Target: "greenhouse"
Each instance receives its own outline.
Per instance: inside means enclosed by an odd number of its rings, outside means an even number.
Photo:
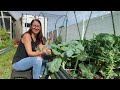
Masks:
[[[18,45],[19,47],[22,36],[25,32],[29,31],[32,26],[30,22],[34,19],[36,19],[40,20],[41,24],[43,37],[46,39],[42,40],[46,42],[48,41],[52,34],[53,36],[48,45],[45,44],[42,50],[46,49],[50,49],[51,50],[51,54],[49,55],[45,55],[48,62],[45,63],[45,66],[44,75],[39,78],[42,79],[119,79],[120,77],[120,60],[119,62],[120,54],[120,19],[120,11],[1,11],[0,16],[0,62],[2,62],[0,65],[0,71],[1,75],[0,78],[3,79],[25,78],[29,79],[33,79],[33,74],[32,76],[33,69],[30,69],[21,71],[17,71],[13,69],[12,65],[12,61],[16,51],[17,51]]]

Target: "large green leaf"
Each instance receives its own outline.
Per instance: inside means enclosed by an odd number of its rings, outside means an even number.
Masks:
[[[70,48],[63,46],[62,46],[61,49],[62,51],[66,51]]]
[[[74,53],[72,49],[71,49],[67,51],[66,54],[68,57],[71,57]]]
[[[52,52],[56,55],[61,55],[61,53],[54,49],[52,49]]]
[[[77,60],[84,61],[86,61],[88,57],[87,53],[86,53],[82,51],[77,57]]]
[[[82,76],[87,78],[88,79],[93,79],[93,75],[94,76],[91,72],[90,68],[87,68],[84,64],[80,63],[79,66],[82,72]]]
[[[62,61],[62,59],[60,58],[55,58],[52,62],[48,62],[47,65],[48,70],[53,73],[58,71],[61,65]]]
[[[80,49],[80,50],[84,51],[84,48],[82,44],[80,42],[76,47],[76,49]]]

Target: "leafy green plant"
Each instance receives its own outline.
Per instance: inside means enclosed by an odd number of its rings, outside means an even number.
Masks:
[[[1,28],[0,29],[0,49],[10,46],[13,46],[13,40],[11,39],[10,38],[9,34],[7,33],[5,29]]]
[[[54,44],[55,43],[56,44],[60,44],[62,41],[62,37],[59,35],[55,40]]]
[[[87,59],[87,55],[84,51],[84,47],[82,45],[80,41],[70,41],[72,42],[68,42],[55,45],[57,44],[52,44],[48,45],[51,47],[48,47],[52,50],[52,54],[50,58],[54,61],[50,62],[47,63],[48,69],[49,70],[52,72],[56,72],[58,71],[60,66],[62,66],[62,63],[65,63],[65,67],[63,68],[70,68],[68,69],[72,68],[72,69],[77,67],[75,66],[78,66],[76,63],[77,60],[81,62],[85,61]],[[56,60],[56,63],[60,63],[55,65],[54,65],[55,63]],[[56,65],[57,69],[56,70],[54,69]],[[58,57],[59,59],[59,60],[57,59]],[[61,60],[63,61],[60,61]],[[49,64],[50,63],[52,64]]]
[[[99,75],[103,77],[105,79],[111,79],[117,76],[118,76],[114,71],[115,68],[113,67],[116,67],[117,64],[115,63],[118,63],[120,59],[119,60],[120,54],[119,44],[118,40],[119,42],[118,36],[112,35],[114,34],[101,33],[99,34],[93,39],[89,41],[87,42],[89,43],[84,42],[85,50],[90,57],[89,61],[93,63],[97,66],[94,67],[97,67],[97,72],[95,73],[99,72]]]
[[[5,40],[10,39],[9,34],[7,33],[5,29],[1,28],[0,29],[0,36],[1,40]]]
[[[4,42],[4,39],[1,43],[0,41],[0,49],[5,48],[9,46],[13,47],[14,45],[13,44],[13,40],[11,39],[9,40],[5,40]]]
[[[99,34],[93,37],[93,39],[89,40],[83,39],[85,40],[73,40],[69,42],[66,42],[58,44],[50,44],[49,47],[52,51],[52,53],[49,58],[50,59],[53,61],[48,62],[47,65],[48,70],[53,73],[58,71],[60,66],[63,66],[64,70],[66,68],[70,69],[74,69],[69,74],[74,78],[81,79],[107,79],[120,78],[120,73],[117,71],[119,71],[120,63],[120,36],[116,36],[112,34],[102,33]]]

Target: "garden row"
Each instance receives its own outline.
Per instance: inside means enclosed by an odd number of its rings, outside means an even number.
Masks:
[[[70,72],[67,72],[73,79],[113,79],[120,78],[120,72],[119,68],[120,64],[120,36],[116,36],[112,34],[105,33],[101,33],[93,37],[93,39],[89,40],[83,39],[85,40],[73,40],[69,42],[59,43],[53,43],[47,46],[44,47],[52,49],[52,54],[46,57],[46,58],[50,60],[47,64],[47,68],[49,72],[54,73],[58,72],[61,66],[65,71],[67,71],[66,70]]]
[[[1,28],[0,29],[0,49],[1,51],[8,47],[9,46],[13,46],[13,40],[11,39],[10,38],[9,32],[8,34],[5,29]]]

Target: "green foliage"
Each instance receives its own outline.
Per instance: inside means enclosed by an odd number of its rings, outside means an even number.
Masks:
[[[91,62],[97,65],[94,67],[97,67],[97,72],[99,72],[98,76],[99,75],[101,76],[105,79],[111,79],[119,75],[114,72],[115,66],[116,68],[118,64],[115,64],[119,62],[120,62],[120,49],[119,42],[120,44],[119,37],[120,36],[116,36],[112,34],[101,33],[97,35],[96,36],[94,39],[87,41],[88,40],[84,41],[85,52],[86,51],[90,58],[89,57],[89,62]]]
[[[0,29],[0,49],[10,46],[13,46],[13,40],[11,39],[10,38],[9,34],[7,33],[5,29],[1,28]]]
[[[91,72],[92,68],[91,64],[86,65],[81,63],[80,62],[79,66],[81,70],[82,74],[82,77],[89,79],[93,79],[94,75],[94,74]]]
[[[74,68],[77,66],[75,64],[77,59],[78,60],[81,62],[86,60],[88,55],[84,52],[84,48],[80,42],[81,41],[70,41],[72,42],[68,42],[59,44],[50,44],[49,47],[52,51],[52,54],[50,58],[51,59],[54,61],[50,62],[47,63],[52,63],[48,66],[48,70],[50,70],[52,72],[58,71],[60,66],[61,66],[63,62],[66,63],[65,66],[67,68]],[[57,70],[54,69],[54,70],[51,69],[52,65],[53,62],[55,65],[54,60],[55,60],[57,59],[55,58],[59,58],[63,61],[61,63],[60,61]]]
[[[62,41],[62,37],[59,35],[55,40],[54,44],[55,43],[56,44],[60,44]]]
[[[120,74],[117,69],[120,67],[120,36],[116,36],[112,34],[102,33],[99,34],[93,37],[93,39],[89,40],[83,39],[85,40],[73,40],[69,42],[66,42],[58,44],[50,44],[49,46],[52,51],[52,55],[49,57],[54,61],[48,63],[52,63],[48,66],[49,71],[50,71],[53,73],[59,70],[60,65],[65,67],[62,68],[74,69],[74,71],[71,71],[70,75],[75,78],[81,79],[79,78],[88,79],[112,79],[118,77],[120,78]],[[57,59],[55,58],[59,58],[63,61],[59,62],[53,60],[55,60]],[[58,65],[54,65],[57,64],[54,62],[57,62]],[[52,66],[56,66],[56,70],[55,67]]]
[[[1,28],[0,29],[0,36],[1,40],[5,40],[10,39],[10,37],[8,33],[7,33],[5,29]]]
[[[105,33],[101,33],[99,34],[95,37],[95,41],[96,40],[102,44],[100,45],[109,45],[109,44],[113,45],[115,42],[114,35],[112,34]]]
[[[47,63],[48,70],[52,72],[53,73],[58,71],[60,66],[61,66],[62,59],[60,58],[56,58],[51,62]]]
[[[14,44],[13,46],[13,40],[11,39],[7,39],[9,40],[4,40],[0,42],[0,49],[7,48],[5,47],[12,46],[13,48]]]

